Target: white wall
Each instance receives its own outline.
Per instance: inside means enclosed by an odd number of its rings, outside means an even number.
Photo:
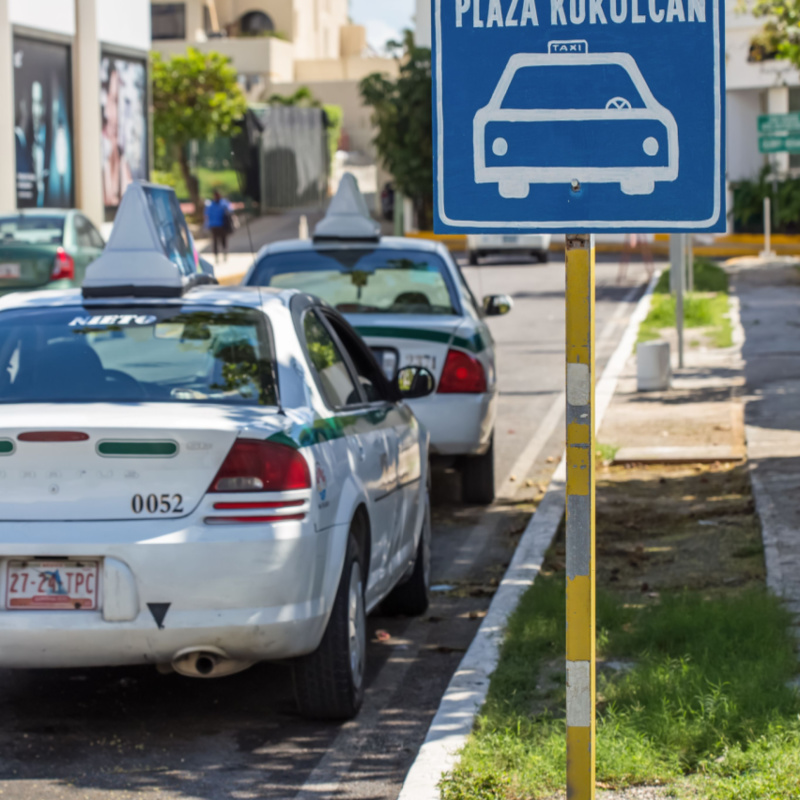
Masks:
[[[431,20],[432,6],[432,0],[416,0],[415,27],[415,43],[419,46],[431,48],[432,40]]]
[[[97,0],[97,24],[98,38],[101,43],[115,45],[136,50],[149,51],[151,44],[151,20],[149,0]]]
[[[758,149],[757,117],[762,111],[761,91],[749,90],[729,91],[726,96],[726,107],[727,123],[726,130],[727,152],[727,178],[731,181],[756,178],[764,163],[764,158]]]
[[[24,26],[72,36],[75,34],[75,9],[74,0],[9,0],[9,15],[11,24]]]

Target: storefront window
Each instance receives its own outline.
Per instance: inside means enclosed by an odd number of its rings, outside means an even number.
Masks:
[[[17,207],[22,208],[51,207],[68,208],[74,205],[74,193],[70,49],[68,45],[41,41],[15,36],[13,41],[16,175]]]

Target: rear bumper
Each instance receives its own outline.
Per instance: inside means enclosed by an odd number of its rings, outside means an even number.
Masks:
[[[282,659],[314,651],[322,638],[338,583],[347,535],[346,525],[317,532],[308,520],[266,524],[194,526],[143,540],[119,541],[142,532],[142,523],[69,523],[56,526],[43,523],[21,523],[0,525],[0,668],[81,667],[170,662],[181,649],[214,647],[239,660]],[[5,611],[7,560],[46,554],[100,559],[100,611]],[[169,604],[160,628],[150,604]],[[103,545],[97,539],[115,539]]]
[[[418,419],[430,433],[430,454],[435,455],[475,455],[483,453],[489,447],[496,415],[496,392],[480,394],[435,394],[409,403]]]

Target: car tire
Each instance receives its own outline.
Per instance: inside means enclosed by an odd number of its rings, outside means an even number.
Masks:
[[[381,612],[387,615],[394,615],[417,616],[423,614],[429,605],[431,549],[431,539],[432,535],[429,492],[425,492],[425,509],[422,529],[418,545],[413,569],[410,578],[395,587],[382,603]]]
[[[300,714],[306,718],[320,720],[345,720],[353,718],[358,712],[363,702],[366,653],[366,615],[364,597],[364,557],[351,530],[341,577],[330,618],[320,645],[313,653],[296,659],[292,666],[295,699]]]
[[[547,263],[549,259],[549,252],[546,250],[541,250],[536,252],[536,256],[539,263]]]
[[[470,249],[468,259],[469,265],[473,266],[477,266],[479,262],[478,252]]]
[[[479,505],[489,505],[495,500],[494,451],[492,434],[491,442],[487,451],[482,455],[465,457],[462,462],[461,467],[462,499],[464,503]]]

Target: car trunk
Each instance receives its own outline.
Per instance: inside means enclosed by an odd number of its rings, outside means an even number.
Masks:
[[[4,244],[0,243],[0,294],[6,291],[16,290],[33,289],[46,285],[51,279],[55,261],[56,247],[52,245],[37,245],[11,242]]]
[[[402,316],[394,314],[387,320],[386,315],[368,314],[347,314],[347,318],[375,353],[382,366],[387,364],[383,355],[386,350],[397,353],[396,369],[413,365],[425,367],[432,372],[438,384],[448,351],[451,346],[470,351],[476,349],[474,341],[458,336],[458,330],[464,321],[462,317],[411,314]]]
[[[230,408],[157,404],[39,404],[3,406],[0,430],[0,489],[3,499],[0,509],[0,520],[106,520],[163,519],[188,515],[198,504],[212,482],[236,438],[239,427]]]

